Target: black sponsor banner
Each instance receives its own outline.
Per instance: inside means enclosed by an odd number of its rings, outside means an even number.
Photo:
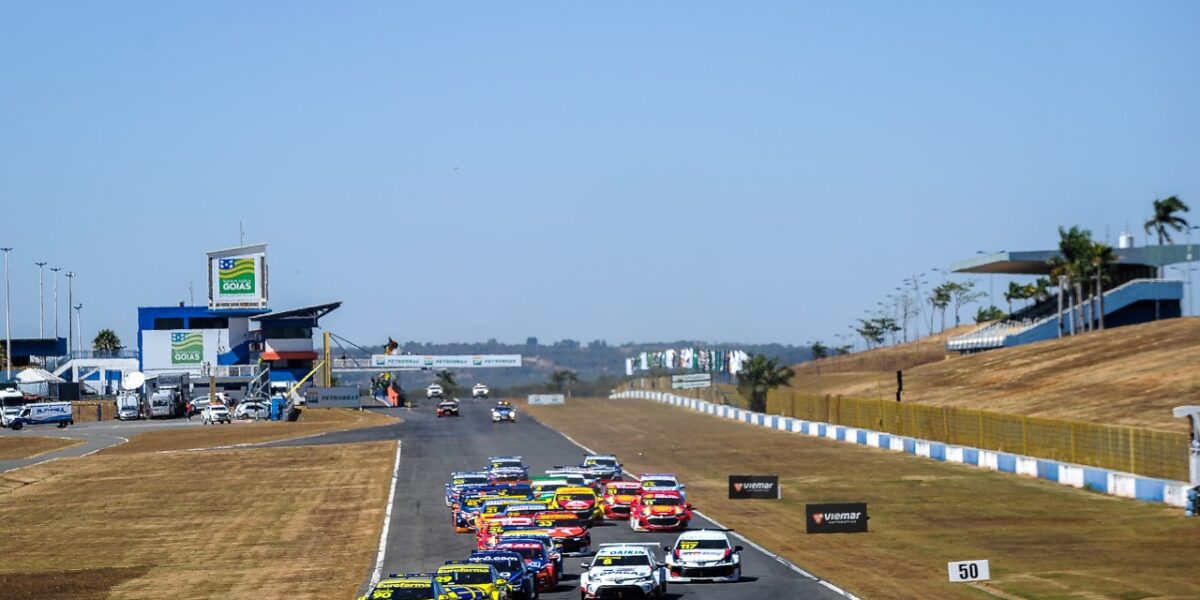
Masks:
[[[729,475],[729,499],[779,499],[781,494],[777,475]]]
[[[819,533],[855,533],[868,531],[867,503],[830,503],[828,504],[806,504],[806,530],[808,534]]]

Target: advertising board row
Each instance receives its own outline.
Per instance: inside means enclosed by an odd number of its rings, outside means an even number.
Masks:
[[[565,396],[562,394],[530,394],[528,397],[528,404],[533,405],[561,405],[565,404]]]
[[[812,534],[831,533],[859,533],[868,531],[867,503],[821,503],[805,505],[806,523],[806,533]],[[778,475],[728,475],[728,498],[733,499],[781,499],[781,492]]]
[[[522,363],[522,357],[518,354],[511,355],[372,355],[371,365],[375,367],[398,369],[432,369],[520,367]]]

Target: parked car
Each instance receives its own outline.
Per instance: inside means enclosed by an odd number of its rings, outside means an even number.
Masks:
[[[227,407],[221,404],[210,404],[203,410],[202,417],[203,424],[231,423],[232,419],[231,415]]]
[[[239,404],[236,408],[233,415],[234,418],[244,420],[252,419],[257,420],[264,420],[270,418],[270,408],[267,403],[254,401],[247,401]]]
[[[117,411],[117,418],[120,420],[137,420],[142,418],[141,409],[141,400],[136,392],[127,392],[122,395],[117,397],[116,401]]]

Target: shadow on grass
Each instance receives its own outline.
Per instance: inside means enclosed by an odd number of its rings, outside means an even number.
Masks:
[[[101,600],[107,598],[111,590],[119,584],[143,576],[149,571],[149,566],[139,567],[104,568],[17,573],[0,573],[0,587],[6,600]]]

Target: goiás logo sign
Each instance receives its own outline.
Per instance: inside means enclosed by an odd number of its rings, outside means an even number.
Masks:
[[[255,258],[224,258],[218,260],[218,290],[223,295],[252,295],[257,292]]]
[[[203,340],[203,332],[172,332],[171,337],[171,365],[197,365],[203,362],[204,345]]]
[[[779,499],[781,494],[777,475],[729,475],[729,499]]]
[[[806,533],[844,533],[867,532],[868,515],[866,503],[839,503],[835,504],[806,504]]]

